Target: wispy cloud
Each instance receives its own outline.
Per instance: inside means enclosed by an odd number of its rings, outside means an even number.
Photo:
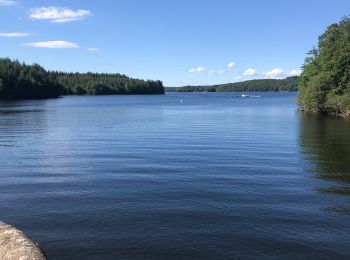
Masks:
[[[0,6],[11,6],[17,4],[17,2],[16,1],[8,0],[0,0]]]
[[[203,67],[199,66],[200,67],[189,69],[188,72],[191,73],[200,73],[206,71],[207,69]]]
[[[266,77],[274,79],[283,78],[285,76],[284,73],[283,69],[277,68],[275,68],[270,71],[266,72]]]
[[[231,69],[235,67],[235,63],[233,62],[231,62],[226,66]]]
[[[208,73],[212,75],[223,75],[227,73],[228,73],[228,71],[223,69],[217,69],[219,70],[215,69],[212,69],[208,70]]]
[[[0,33],[0,37],[27,37],[32,35],[30,33],[16,32],[11,32],[7,33]]]
[[[233,69],[236,65],[234,62],[229,62],[231,63],[227,64],[225,69],[220,69],[206,68],[201,66],[194,68],[189,69],[188,72],[193,74],[196,73],[200,73],[205,72],[209,74],[210,75],[214,76],[230,74],[232,73]]]
[[[257,75],[257,71],[254,69],[250,68],[246,70],[243,74],[245,76],[253,76]]]
[[[288,76],[300,76],[301,72],[301,70],[299,69],[295,70],[292,70],[289,74],[288,72]]]
[[[56,23],[61,23],[74,21],[81,20],[92,14],[89,10],[84,10],[82,9],[78,10],[74,10],[64,7],[41,7],[39,8],[34,8],[30,9],[29,17],[34,20],[45,20],[50,21]]]
[[[91,52],[96,52],[100,50],[100,48],[92,47],[87,48],[87,50]]]
[[[35,42],[22,44],[22,46],[26,46],[40,48],[57,48],[64,49],[79,48],[79,46],[77,43],[64,41],[46,41],[42,42]]]

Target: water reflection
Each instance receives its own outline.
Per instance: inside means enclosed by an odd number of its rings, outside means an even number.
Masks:
[[[35,100],[31,101],[0,101],[0,147],[17,147],[22,146],[27,143],[35,140],[30,138],[37,133],[41,133],[44,125],[47,123],[45,111],[43,107],[46,101],[38,101]]]
[[[341,195],[350,195],[350,120],[341,119],[310,115],[305,114],[301,114],[300,125],[300,143],[303,154],[306,155],[307,160],[311,161],[313,169],[310,169],[316,177],[328,181],[325,185],[317,190],[323,193],[329,193]]]
[[[34,110],[0,110],[0,116],[4,115],[13,114],[25,113],[36,112],[41,112],[44,110],[40,109],[42,110],[36,109],[32,109]]]

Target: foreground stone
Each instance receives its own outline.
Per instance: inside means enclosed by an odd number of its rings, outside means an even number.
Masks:
[[[32,241],[22,232],[11,226],[4,223],[0,221],[0,259],[3,260],[48,260],[43,253],[36,244]]]

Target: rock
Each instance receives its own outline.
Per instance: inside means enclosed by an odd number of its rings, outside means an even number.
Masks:
[[[32,241],[22,232],[11,226],[4,223],[0,221],[0,259],[3,260],[47,260],[44,254],[36,244]]]

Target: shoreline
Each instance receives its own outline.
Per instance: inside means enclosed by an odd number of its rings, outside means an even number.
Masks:
[[[298,108],[298,111],[303,113],[305,114],[319,116],[323,116],[331,118],[335,118],[348,119],[349,121],[350,117],[350,111],[347,111],[339,113],[333,113],[319,112],[315,112],[306,110],[303,108]]]

